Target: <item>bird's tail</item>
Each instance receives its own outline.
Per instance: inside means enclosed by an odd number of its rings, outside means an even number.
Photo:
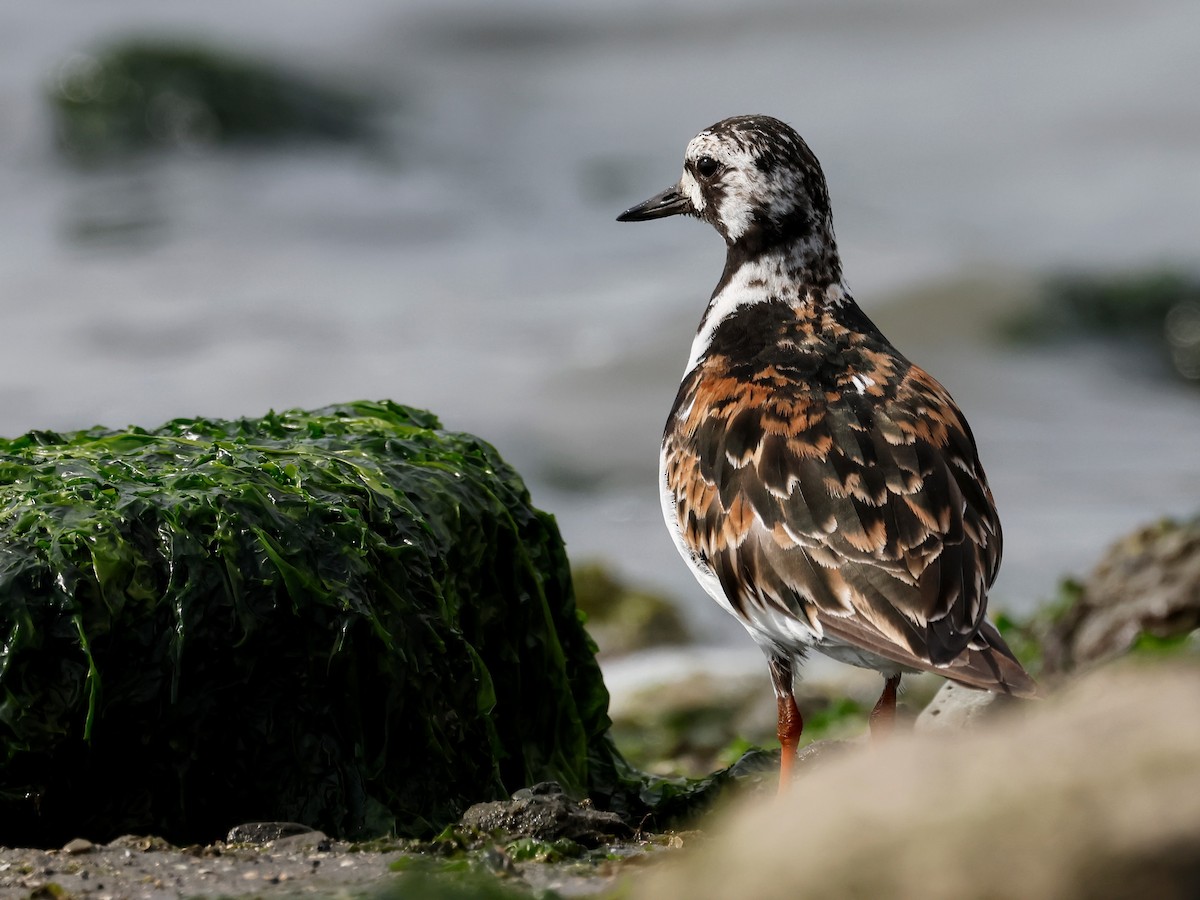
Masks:
[[[947,666],[936,669],[937,673],[951,680],[974,688],[1026,698],[1035,698],[1040,696],[1037,683],[1024,669],[994,626],[985,620],[965,651]]]

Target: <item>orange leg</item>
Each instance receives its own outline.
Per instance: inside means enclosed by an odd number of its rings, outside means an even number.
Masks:
[[[791,782],[798,744],[803,728],[803,721],[795,701],[793,691],[793,673],[792,662],[788,657],[772,656],[768,661],[777,700],[778,722],[777,735],[781,745],[781,756],[779,794],[787,793]]]
[[[881,695],[870,715],[869,721],[871,737],[873,742],[885,740],[894,732],[896,714],[897,692],[901,677],[900,673],[887,678]]]

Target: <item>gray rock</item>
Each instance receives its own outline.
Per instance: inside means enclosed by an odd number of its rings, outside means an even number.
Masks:
[[[560,791],[552,781],[516,792],[511,800],[475,804],[464,813],[461,820],[463,826],[485,833],[502,832],[510,837],[528,837],[544,841],[567,839],[588,847],[593,847],[610,840],[627,838],[633,831],[617,814],[594,809],[587,800],[579,803]]]
[[[94,844],[89,840],[82,838],[76,838],[63,845],[62,852],[69,855],[78,855],[91,852],[94,848]]]
[[[1074,605],[1052,625],[1044,639],[1045,666],[1048,672],[1063,673],[1092,666],[1125,654],[1143,635],[1163,641],[1182,636],[1200,627],[1200,521],[1184,522],[1165,521],[1136,531],[1117,542],[1087,578]]]
[[[1002,708],[1012,705],[1013,699],[1004,695],[970,688],[947,681],[916,719],[913,728],[915,732],[938,732],[955,731],[973,728]]]
[[[255,822],[236,826],[229,831],[226,839],[227,843],[238,843],[263,844],[293,836],[307,835],[314,833],[314,829],[302,824],[293,822]]]

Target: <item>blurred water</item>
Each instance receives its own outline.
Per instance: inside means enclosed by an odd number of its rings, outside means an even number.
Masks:
[[[0,432],[158,422],[178,415],[233,415],[383,396],[436,410],[448,425],[485,435],[527,476],[540,505],[558,514],[574,556],[609,556],[629,575],[684,596],[710,637],[739,633],[694,587],[661,526],[654,484],[658,437],[700,312],[722,266],[720,239],[693,221],[617,226],[614,214],[673,181],[688,137],[726,114],[766,111],[796,124],[826,165],[848,277],[864,307],[888,319],[896,342],[945,381],[972,419],[1005,521],[1006,560],[993,602],[1027,609],[1062,572],[1087,568],[1107,541],[1149,517],[1195,512],[1200,491],[1200,406],[1189,389],[1155,377],[1145,361],[1099,346],[1009,354],[980,343],[976,332],[945,334],[936,306],[896,307],[903,292],[986,271],[1005,283],[1062,265],[1102,269],[1169,261],[1196,265],[1200,187],[1200,6],[1193,1],[986,4],[950,0],[775,3],[561,4],[363,0],[339,4],[61,0],[0,6],[0,302]],[[130,31],[212,38],[370,89],[391,103],[388,151],[320,147],[190,154],[102,174],[71,171],[53,154],[41,91],[68,58]]]

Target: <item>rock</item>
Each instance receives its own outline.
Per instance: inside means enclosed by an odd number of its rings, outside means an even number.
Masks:
[[[982,722],[987,720],[999,710],[1010,706],[1019,701],[1005,695],[970,688],[947,681],[938,691],[932,700],[918,716],[914,724],[914,730],[918,732],[935,732],[956,731],[976,727]]]
[[[630,837],[633,829],[616,814],[595,809],[588,802],[575,802],[552,782],[517,791],[511,800],[487,802],[473,805],[463,815],[460,825],[486,834],[503,833],[507,839],[527,837],[542,841],[569,840],[590,848],[608,841]]]
[[[232,844],[238,843],[261,844],[299,836],[319,835],[317,841],[324,838],[323,834],[303,824],[292,822],[256,822],[235,826],[227,833],[226,842]]]
[[[1092,666],[1125,654],[1140,643],[1173,642],[1200,628],[1200,521],[1185,522],[1165,521],[1136,531],[1113,545],[1082,585],[1075,602],[1050,624],[1043,638],[1045,668],[1048,673],[1064,673]]]
[[[456,821],[472,802],[505,797],[522,785],[555,778],[574,795],[604,798],[622,786],[622,762],[608,738],[607,691],[575,606],[565,549],[554,519],[533,506],[523,481],[490,445],[475,436],[444,430],[434,415],[392,403],[359,401],[312,411],[292,410],[238,420],[176,419],[153,430],[134,428],[0,438],[0,697],[5,698],[0,746],[0,844],[30,843],[56,847],[82,832],[104,842],[127,831],[150,830],[177,844],[206,843],[246,820],[296,821],[340,837],[431,836]]]
[[[700,852],[690,852],[631,886],[630,897],[658,900],[752,897],[764,900],[794,900],[799,889],[806,898],[906,898],[1019,897],[1028,900],[1194,897],[1200,871],[1200,717],[1190,714],[1200,693],[1200,671],[1194,666],[1113,667],[1093,673],[1049,699],[1028,706],[1028,716],[1004,717],[963,735],[896,735],[886,746],[828,761],[817,777],[801,778],[785,798],[744,804],[714,828]]]
[[[71,855],[77,855],[89,853],[94,849],[94,844],[89,840],[82,838],[75,838],[65,844],[62,848],[62,852]]]

